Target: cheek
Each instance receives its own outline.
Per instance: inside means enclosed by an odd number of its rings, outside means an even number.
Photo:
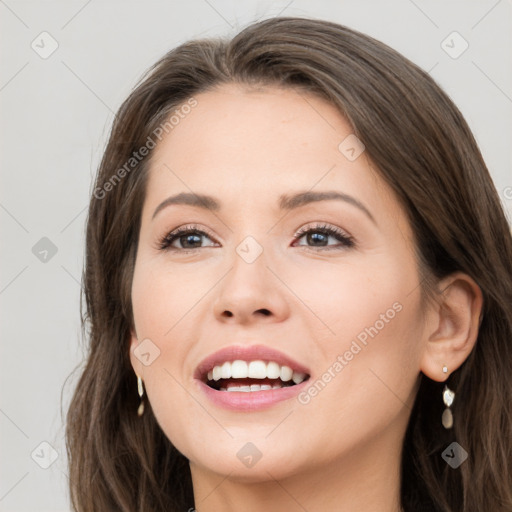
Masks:
[[[386,414],[386,408],[395,411],[402,406],[394,394],[407,399],[419,373],[422,325],[420,294],[417,284],[417,274],[414,259],[392,259],[388,261],[349,264],[337,267],[317,265],[314,277],[295,282],[294,290],[315,315],[309,314],[310,336],[317,343],[311,354],[318,354],[315,366],[321,374],[317,376],[318,384],[312,392],[322,408],[335,401],[343,411],[359,411],[363,415],[372,410],[368,403],[374,404],[377,409],[383,404],[382,414]],[[314,397],[304,396],[304,403]]]
[[[409,295],[417,278],[414,265],[407,261],[399,265],[392,259],[385,261],[378,257],[362,259],[357,253],[341,262],[333,264],[311,260],[289,268],[281,273],[284,281],[289,284],[294,294],[285,291],[296,305],[295,312],[305,313],[304,304],[310,310],[309,314],[303,316],[308,322],[312,339],[323,339],[331,346],[334,341],[338,346],[377,324],[378,331],[390,330],[387,325],[399,315],[397,310],[402,309],[405,302],[411,300]]]
[[[398,301],[388,304],[395,296],[391,294],[385,301],[349,303],[334,329],[338,335],[324,348],[324,362],[318,366],[320,373],[315,376],[310,385],[299,397],[300,408],[294,417],[311,423],[313,433],[315,424],[332,440],[328,447],[320,441],[316,451],[320,457],[330,458],[336,453],[364,445],[396,421],[405,422],[413,405],[419,371],[418,343],[417,336],[419,325],[416,307],[409,301],[404,304]]]
[[[178,272],[170,272],[163,268],[157,268],[149,262],[140,261],[139,265],[135,270],[132,288],[132,300],[136,330],[139,341],[150,340],[151,363],[142,367],[146,395],[150,402],[153,414],[164,433],[180,451],[188,456],[189,445],[184,441],[190,437],[190,425],[186,421],[177,421],[175,411],[180,411],[180,417],[190,419],[200,414],[195,402],[191,400],[187,385],[187,376],[183,365],[189,348],[186,343],[190,327],[187,323],[187,313],[198,299],[192,282]],[[200,431],[193,435],[201,435]]]
[[[132,288],[132,299],[136,329],[139,337],[152,337],[163,342],[171,336],[175,325],[183,319],[199,298],[207,292],[209,284],[198,282],[193,273],[183,273],[180,269],[171,271],[164,266],[141,262],[135,270]]]
[[[159,394],[165,389],[169,396],[178,391],[179,384],[171,377],[174,377],[181,383],[182,377],[176,373],[181,366],[186,353],[186,348],[183,343],[172,343],[184,334],[179,330],[184,328],[186,322],[182,321],[190,307],[188,297],[193,295],[193,291],[185,286],[181,287],[179,278],[164,269],[157,270],[148,262],[140,261],[135,270],[132,287],[132,299],[135,327],[138,341],[146,343],[145,350],[151,353],[149,364],[141,358],[144,365],[142,369],[148,394],[151,398],[152,403],[159,404],[160,400]]]

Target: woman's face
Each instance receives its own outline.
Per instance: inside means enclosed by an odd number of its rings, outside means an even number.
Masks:
[[[402,439],[417,387],[424,332],[419,280],[410,227],[394,195],[374,170],[348,124],[332,105],[313,96],[275,88],[254,90],[226,84],[217,90],[196,95],[197,105],[183,115],[154,151],[144,206],[132,291],[135,330],[131,347],[132,366],[142,378],[156,419],[169,440],[190,460],[192,471],[212,472],[246,480],[280,478],[356,456],[365,461],[385,450],[395,453]],[[234,372],[240,378],[216,380],[216,387],[263,385],[259,391],[217,391],[202,382],[216,361],[215,378]],[[221,349],[257,347],[263,350],[254,354],[232,351],[209,361],[211,366],[199,367],[204,360]],[[187,201],[164,201],[179,194],[187,194]],[[210,201],[192,202],[205,194],[215,200],[216,208]],[[179,228],[198,232],[168,236]],[[261,362],[250,365],[225,363],[236,360]],[[297,384],[290,388],[290,373],[294,370]]]

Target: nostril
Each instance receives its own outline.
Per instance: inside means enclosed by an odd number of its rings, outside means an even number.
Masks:
[[[265,316],[270,316],[272,313],[267,309],[260,309],[256,311],[256,313],[260,313],[264,315]],[[232,317],[234,316],[232,312],[228,310],[227,310],[223,312],[223,315],[227,317]]]

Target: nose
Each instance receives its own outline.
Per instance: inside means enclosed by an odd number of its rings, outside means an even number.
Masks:
[[[279,322],[285,320],[289,315],[289,303],[286,299],[286,289],[277,277],[275,270],[268,268],[264,252],[254,261],[249,263],[236,253],[233,259],[232,266],[217,288],[217,295],[214,305],[214,313],[217,319],[222,322],[248,325],[257,322]]]

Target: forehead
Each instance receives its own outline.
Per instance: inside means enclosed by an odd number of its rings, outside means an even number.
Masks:
[[[265,142],[267,148],[286,143],[306,145],[312,147],[322,142],[321,147],[325,148],[329,144],[336,148],[339,137],[353,131],[349,124],[334,105],[319,97],[297,89],[281,88],[273,86],[257,87],[234,84],[224,84],[213,89],[195,96],[197,104],[172,131],[177,144],[190,135],[189,130],[205,135],[205,139],[194,141],[203,144],[213,139],[218,144],[222,138],[227,147],[229,140],[250,142],[251,137],[260,142]]]
[[[373,204],[373,208],[393,208],[395,216],[399,214],[393,195],[377,173],[364,152],[357,159],[348,159],[342,150],[344,142],[354,136],[352,127],[335,106],[323,99],[301,91],[272,87],[251,87],[232,84],[227,84],[194,96],[196,105],[187,112],[156,147],[152,160],[147,198],[153,203],[171,193],[188,192],[207,193],[223,198],[231,204],[242,198],[245,205],[257,200],[277,201],[277,196],[297,190],[335,189],[358,197],[367,204]]]
[[[159,167],[162,163],[173,166],[177,170],[186,170],[188,177],[200,171],[213,175],[218,180],[231,176],[246,180],[252,177],[277,175],[283,172],[299,180],[304,177],[306,181],[340,162],[339,144],[354,130],[333,105],[315,96],[293,90],[274,87],[262,87],[256,88],[232,84],[225,84],[212,90],[194,96],[195,104],[186,115],[174,116],[176,123],[157,145],[152,158],[152,169]],[[344,157],[342,163],[349,163]]]

